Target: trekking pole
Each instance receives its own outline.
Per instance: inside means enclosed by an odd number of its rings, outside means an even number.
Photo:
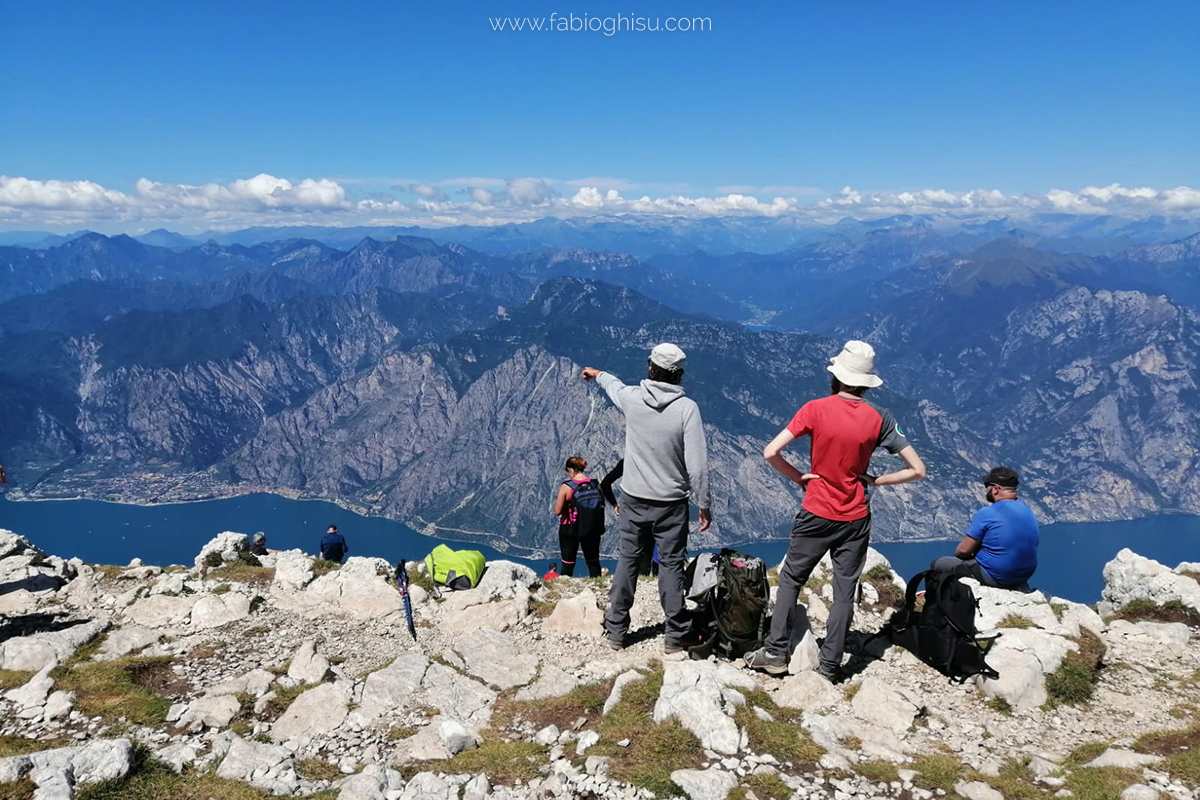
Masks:
[[[413,620],[411,605],[408,589],[408,579],[406,565],[407,561],[402,559],[398,563],[396,570],[398,588],[402,598],[408,629],[415,642],[417,638],[416,629]]]

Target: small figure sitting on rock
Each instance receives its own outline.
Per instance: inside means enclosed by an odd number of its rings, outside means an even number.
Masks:
[[[349,551],[348,545],[344,536],[339,533],[337,525],[329,525],[326,534],[322,539],[319,546],[319,554],[322,559],[336,563],[341,563]]]
[[[550,562],[548,571],[543,576],[542,580],[545,581],[552,580],[560,577],[558,570],[558,566],[557,562]]]
[[[1036,570],[1039,539],[1039,526],[1032,509],[1017,498],[1018,472],[1002,465],[993,469],[982,479],[989,505],[976,512],[966,534],[958,545],[954,556],[940,557],[932,562],[931,569],[937,572],[972,578],[987,586],[1012,589],[1023,589]]]
[[[270,554],[278,553],[280,551],[267,548],[266,543],[267,541],[265,532],[259,531],[253,535],[249,551],[252,555],[259,556],[264,556]]]

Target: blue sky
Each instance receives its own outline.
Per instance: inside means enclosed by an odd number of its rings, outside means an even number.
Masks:
[[[0,175],[28,180],[0,190],[0,225],[10,228],[95,222],[134,226],[160,219],[181,228],[317,216],[499,221],[592,187],[579,207],[630,212],[636,198],[754,196],[768,206],[743,205],[745,213],[772,213],[771,198],[782,195],[801,209],[850,187],[885,204],[921,190],[992,190],[1007,199],[1100,186],[1167,189],[1200,185],[1200,47],[1200,4],[1193,2],[821,2],[710,3],[687,0],[588,2],[242,2],[233,3],[3,3],[0,20],[6,30],[0,103]],[[712,30],[689,33],[495,32],[491,18],[550,16],[708,17]],[[210,202],[179,205],[177,187],[208,186]],[[717,213],[739,207],[682,203],[659,210]],[[258,175],[274,177],[258,187],[223,188]],[[1150,201],[1118,191],[1092,200]],[[148,195],[136,187],[143,177],[162,186]],[[1170,203],[1192,214],[1191,194]],[[277,201],[254,204],[262,185]],[[505,184],[512,179],[541,180],[542,186]],[[611,188],[625,205],[604,203]],[[303,180],[326,181],[298,192]]]

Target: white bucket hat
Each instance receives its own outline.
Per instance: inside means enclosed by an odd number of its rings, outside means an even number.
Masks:
[[[874,388],[882,385],[883,381],[874,371],[875,352],[872,346],[862,341],[852,340],[846,343],[838,355],[830,359],[830,365],[826,368],[845,386]]]
[[[686,361],[686,355],[679,347],[672,343],[660,343],[653,348],[650,355],[650,361],[658,367],[671,371],[683,369]]]

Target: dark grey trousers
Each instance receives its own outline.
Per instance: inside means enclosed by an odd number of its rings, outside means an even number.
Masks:
[[[634,600],[639,566],[644,557],[649,557],[656,543],[658,548],[659,566],[658,584],[660,599],[666,619],[666,639],[671,642],[679,642],[690,631],[690,621],[685,606],[684,570],[690,514],[687,500],[667,503],[642,500],[628,495],[622,495],[619,520],[618,567],[611,587],[605,625],[607,637],[615,641],[622,641],[629,627],[631,608]]]
[[[969,577],[978,581],[983,585],[993,587],[1001,587],[982,568],[975,559],[960,559],[956,556],[945,556],[935,559],[931,564],[930,569],[936,572],[954,575],[958,577]]]
[[[780,573],[775,609],[766,648],[770,654],[786,659],[790,656],[791,633],[799,591],[826,553],[830,552],[832,563],[834,604],[829,613],[826,636],[820,651],[820,664],[828,669],[840,666],[846,639],[853,617],[856,589],[865,561],[871,526],[871,516],[848,522],[828,520],[802,510],[796,517],[787,555]]]

